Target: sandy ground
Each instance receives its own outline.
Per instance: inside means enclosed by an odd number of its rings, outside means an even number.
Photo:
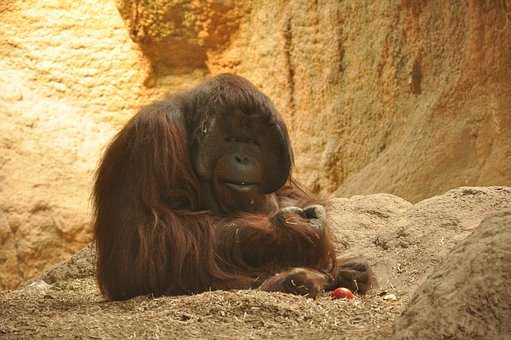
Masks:
[[[487,215],[511,208],[511,188],[501,187],[484,188],[460,188],[418,203],[414,205],[395,196],[383,194],[334,199],[329,210],[336,233],[339,239],[338,248],[340,252],[364,255],[375,270],[380,285],[367,295],[349,300],[333,300],[327,292],[315,300],[281,293],[270,293],[258,291],[214,291],[191,296],[159,297],[144,296],[121,302],[107,302],[99,293],[94,280],[94,255],[91,247],[84,249],[67,262],[56,267],[21,289],[0,292],[0,338],[10,339],[27,338],[71,338],[102,339],[106,338],[223,339],[272,339],[289,338],[312,339],[383,339],[392,337],[394,323],[412,298],[415,291],[448,255],[451,250],[473,232]],[[393,294],[395,299],[389,299],[388,294]]]
[[[401,307],[408,300],[405,295],[397,301],[385,301],[376,293],[350,300],[333,300],[326,294],[315,300],[286,294],[255,291],[209,292],[191,296],[154,298],[140,297],[124,302],[105,302],[98,292],[93,279],[79,279],[58,284],[50,288],[33,288],[28,291],[14,291],[2,296],[1,303],[5,312],[0,328],[0,337],[11,338],[58,338],[165,338],[196,339],[201,338],[230,339],[277,338],[381,338],[390,334],[391,326]]]

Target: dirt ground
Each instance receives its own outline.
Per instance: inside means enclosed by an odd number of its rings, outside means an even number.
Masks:
[[[59,284],[52,288],[34,289],[30,291],[12,291],[1,299],[5,312],[0,329],[0,336],[8,338],[29,337],[54,338],[58,337],[73,338],[165,338],[196,339],[203,338],[226,339],[281,338],[323,338],[328,339],[333,337],[380,338],[390,334],[391,325],[406,298],[393,302],[386,302],[376,294],[352,300],[332,300],[326,295],[314,300],[286,294],[255,291],[211,292],[191,296],[154,298],[138,297],[125,302],[103,302],[92,279],[79,279]]]
[[[56,267],[19,290],[0,292],[0,339],[35,338],[74,338],[101,339],[105,338],[226,339],[272,339],[289,338],[312,339],[382,339],[392,337],[395,322],[412,298],[414,293],[450,251],[475,230],[486,216],[511,208],[511,188],[501,187],[485,188],[460,188],[418,203],[414,205],[396,196],[382,194],[333,199],[329,208],[330,219],[339,239],[338,250],[344,254],[359,254],[365,256],[373,267],[379,280],[379,286],[367,295],[349,300],[332,300],[327,293],[314,300],[280,293],[270,293],[258,291],[215,291],[190,296],[162,297],[156,298],[145,296],[121,302],[108,302],[100,295],[94,281],[94,250],[89,247],[78,253],[69,261]]]

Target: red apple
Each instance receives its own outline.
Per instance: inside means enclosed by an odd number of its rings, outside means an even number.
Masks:
[[[351,299],[355,296],[354,295],[349,289],[341,287],[337,288],[331,292],[331,297],[334,299],[341,299],[339,298]]]

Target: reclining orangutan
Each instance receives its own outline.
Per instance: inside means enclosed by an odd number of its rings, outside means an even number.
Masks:
[[[163,295],[190,294],[212,289],[236,289],[257,288],[268,291],[279,291],[316,297],[319,292],[342,286],[363,293],[372,285],[372,275],[367,265],[361,261],[336,259],[332,236],[327,224],[325,208],[301,188],[291,176],[293,156],[286,126],[271,101],[245,78],[228,74],[221,74],[188,91],[174,95],[141,109],[116,136],[106,150],[98,170],[93,193],[95,213],[94,224],[97,252],[97,280],[103,295],[109,299],[118,300],[144,294]]]

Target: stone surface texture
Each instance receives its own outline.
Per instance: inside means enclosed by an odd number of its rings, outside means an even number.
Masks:
[[[403,313],[394,326],[396,339],[450,339],[458,338],[475,339],[504,339],[511,336],[511,209],[487,217],[473,233],[453,249],[416,292]]]
[[[323,1],[137,0],[5,0],[0,5],[0,288],[12,288],[66,257],[91,241],[89,196],[92,179],[101,152],[115,132],[140,106],[171,92],[196,84],[208,75],[226,71],[246,76],[272,98],[287,121],[296,154],[296,176],[316,192],[344,196],[385,192],[415,202],[459,186],[511,185],[511,4],[509,0],[469,1]]]

